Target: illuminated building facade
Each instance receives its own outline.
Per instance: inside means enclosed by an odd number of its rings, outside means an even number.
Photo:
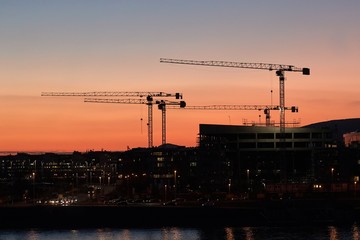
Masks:
[[[272,183],[292,183],[321,181],[328,177],[328,169],[338,164],[338,149],[332,133],[330,130],[318,128],[286,128],[285,133],[281,133],[279,127],[249,126],[220,125],[200,124],[200,148],[201,156],[199,160],[199,166],[202,170],[202,184],[211,183],[207,184],[211,191],[245,191],[250,189],[259,191],[265,184]]]

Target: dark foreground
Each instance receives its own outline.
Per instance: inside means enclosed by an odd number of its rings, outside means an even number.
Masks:
[[[240,202],[218,206],[203,207],[199,206],[116,206],[103,205],[71,206],[4,206],[0,207],[0,228],[69,228],[74,229],[78,228],[135,227],[143,228],[154,227],[208,227],[231,226],[255,226],[312,225],[347,224],[360,221],[360,200],[280,200],[278,201],[262,201]]]

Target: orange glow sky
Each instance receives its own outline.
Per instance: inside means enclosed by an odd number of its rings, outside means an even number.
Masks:
[[[239,62],[284,64],[310,68],[311,75],[307,76],[294,72],[286,72],[285,91],[285,106],[298,106],[299,113],[286,112],[286,122],[299,122],[301,126],[317,122],[339,119],[360,117],[360,83],[359,78],[360,60],[360,1],[353,0],[344,2],[332,0],[306,1],[277,0],[273,1],[158,1],[111,1],[80,0],[44,1],[40,0],[26,1],[14,1],[0,2],[0,133],[0,152],[17,151],[63,151],[67,152],[94,150],[123,151],[127,148],[147,147],[147,105],[85,103],[82,97],[42,97],[41,92],[132,91],[181,92],[187,105],[233,104],[238,105],[279,105],[279,80],[274,72],[263,70],[183,65],[160,63],[160,58],[231,61]],[[257,111],[173,110],[167,111],[167,143],[195,147],[200,123],[242,125],[246,122],[265,122],[265,115]],[[154,146],[161,145],[161,112],[154,105]],[[272,111],[271,119],[279,123],[279,112]]]

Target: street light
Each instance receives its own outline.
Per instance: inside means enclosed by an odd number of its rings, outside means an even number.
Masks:
[[[176,181],[177,183],[176,179],[177,181],[176,176],[176,172],[178,171],[174,170],[174,198],[176,198],[176,189],[177,191],[176,186]]]
[[[231,179],[227,180],[229,181],[228,184],[228,192],[230,195],[231,191]]]
[[[334,177],[334,168],[331,168],[331,193],[333,191],[333,187]]]
[[[175,169],[174,171],[174,188],[176,188],[176,175],[177,171]]]
[[[247,181],[249,184],[249,169],[246,170],[247,174]]]
[[[356,199],[356,187],[357,181],[354,181],[354,196]]]
[[[35,203],[35,172],[32,173],[33,183],[33,203]]]

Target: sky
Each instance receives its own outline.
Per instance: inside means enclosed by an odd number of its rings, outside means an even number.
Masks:
[[[41,96],[41,92],[97,92],[101,91],[181,93],[187,106],[228,105],[279,105],[279,80],[274,71],[252,69],[160,63],[160,58],[170,58],[184,60],[195,60],[230,61],[242,63],[258,63],[281,64],[310,68],[310,76],[303,75],[299,72],[285,72],[285,106],[298,106],[298,113],[285,112],[286,122],[301,126],[324,121],[360,117],[360,83],[359,78],[360,60],[360,1],[317,0],[229,1],[204,0],[190,1],[140,0],[136,1],[114,0],[99,1],[91,0],[0,0],[0,152],[25,152],[122,151],[129,148],[148,147],[148,133],[147,128],[148,108],[147,104],[124,104],[83,102],[85,97]],[[219,124],[242,125],[251,123],[265,124],[265,115],[259,110],[200,110],[166,109],[166,142],[189,147],[197,146],[199,130],[199,124]],[[161,112],[154,104],[153,111],[153,146],[159,146],[162,142]],[[271,111],[271,121],[279,123],[280,111]],[[164,98],[171,101],[176,99]]]

